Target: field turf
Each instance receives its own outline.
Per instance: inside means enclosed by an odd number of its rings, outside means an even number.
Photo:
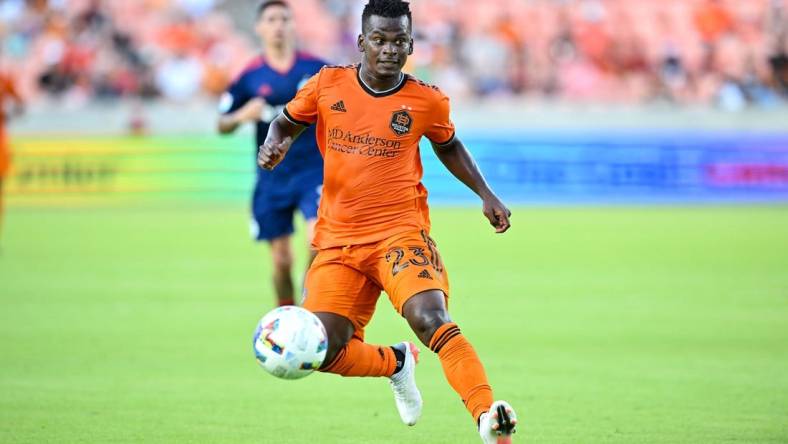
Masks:
[[[788,207],[620,208],[515,208],[514,227],[506,236],[495,236],[475,209],[437,209],[433,232],[451,275],[453,316],[483,358],[497,396],[515,404],[522,422],[521,443],[788,443]],[[423,419],[415,428],[400,424],[388,385],[383,379],[345,379],[321,373],[296,382],[274,380],[257,367],[250,347],[255,321],[272,306],[265,248],[246,239],[247,210],[242,205],[195,208],[10,209],[5,226],[0,257],[0,443],[96,442],[135,443],[478,443],[471,419],[443,378],[437,358],[423,348],[417,377],[425,399]],[[369,341],[388,344],[414,337],[383,296],[368,333]]]

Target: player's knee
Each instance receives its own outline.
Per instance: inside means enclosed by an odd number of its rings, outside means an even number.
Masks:
[[[403,315],[407,320],[413,331],[424,345],[428,346],[435,332],[443,325],[451,321],[445,305],[445,297],[443,293],[439,291],[431,290],[416,295],[406,302],[403,308]]]
[[[443,325],[450,322],[448,314],[444,309],[434,309],[416,310],[408,317],[408,321],[412,329],[419,339],[425,346],[429,346],[429,344],[436,331]]]
[[[271,248],[272,261],[276,274],[289,274],[293,263],[293,255],[291,249],[289,237],[281,237],[272,240],[270,244]]]
[[[347,319],[337,315],[329,313],[317,312],[316,315],[320,320],[326,330],[328,345],[326,355],[323,362],[323,366],[327,366],[333,362],[338,354],[347,344],[352,337],[355,331],[351,322]]]
[[[275,270],[277,274],[289,273],[291,269],[293,261],[293,258],[289,251],[273,251],[273,265]]]
[[[332,341],[332,335],[329,335],[328,345],[326,355],[323,362],[323,367],[327,366],[333,362],[340,351],[347,345],[347,341],[344,341],[340,338],[334,337]]]

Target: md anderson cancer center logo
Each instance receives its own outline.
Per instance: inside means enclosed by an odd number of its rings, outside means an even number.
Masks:
[[[342,153],[372,157],[378,157],[391,158],[396,157],[400,154],[402,146],[401,141],[386,138],[378,137],[368,134],[356,134],[336,127],[329,130],[327,144],[328,149]]]

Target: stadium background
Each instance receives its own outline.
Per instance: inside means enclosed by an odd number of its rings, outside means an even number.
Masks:
[[[499,395],[517,404],[533,442],[784,442],[788,437],[788,272],[788,110],[786,106],[786,1],[772,0],[511,0],[505,1],[413,0],[417,49],[407,69],[450,94],[459,132],[502,197],[515,206],[514,230],[502,238],[489,234],[469,192],[458,186],[427,148],[423,154],[435,221],[434,234],[453,274],[453,312],[484,358]],[[0,5],[0,70],[12,74],[28,103],[26,114],[9,126],[15,165],[6,185],[7,215],[0,244],[0,352],[0,442],[341,442],[476,442],[471,425],[443,380],[435,359],[425,359],[419,376],[427,401],[423,423],[411,431],[399,427],[385,386],[378,381],[347,381],[320,375],[295,384],[278,383],[256,369],[248,342],[255,320],[269,308],[266,251],[246,240],[247,200],[254,173],[251,131],[226,138],[214,135],[217,95],[257,52],[251,26],[255,2],[223,0],[1,0]],[[334,63],[352,62],[361,1],[301,0],[293,3],[302,46]],[[369,334],[372,340],[392,343],[409,334],[383,298]]]

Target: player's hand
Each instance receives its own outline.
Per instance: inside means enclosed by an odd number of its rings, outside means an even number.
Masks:
[[[259,97],[256,97],[248,102],[235,113],[236,119],[240,122],[256,122],[261,120],[262,114],[266,104],[265,100]]]
[[[271,170],[280,163],[289,149],[293,138],[287,137],[279,143],[266,141],[264,145],[260,146],[258,154],[258,164],[262,169]]]
[[[496,196],[492,195],[483,199],[483,212],[491,224],[495,229],[497,233],[505,233],[511,226],[510,220],[511,212]]]

